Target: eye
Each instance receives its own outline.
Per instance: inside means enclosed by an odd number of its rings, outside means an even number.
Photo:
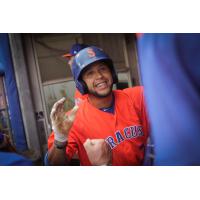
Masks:
[[[103,64],[104,65],[101,65],[99,69],[101,69],[99,70],[103,72],[108,70],[108,67],[107,66]]]
[[[92,76],[93,75],[93,71],[91,70],[90,70],[86,72],[86,76]]]

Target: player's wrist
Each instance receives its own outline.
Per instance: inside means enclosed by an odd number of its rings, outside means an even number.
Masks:
[[[57,128],[53,127],[54,135],[54,139],[59,142],[64,143],[68,140],[68,137],[64,134],[60,133]]]
[[[68,140],[67,136],[66,136],[58,131],[55,127],[53,127],[54,135],[54,146],[58,149],[65,149],[67,145],[68,141],[66,140]]]
[[[62,142],[60,142],[56,140],[54,140],[54,146],[58,149],[65,149],[68,143],[68,141]]]

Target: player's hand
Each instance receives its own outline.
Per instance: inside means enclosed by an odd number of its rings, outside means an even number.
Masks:
[[[53,105],[50,116],[51,121],[54,132],[56,132],[60,134],[62,134],[67,137],[70,129],[71,129],[72,126],[76,116],[76,114],[78,110],[78,106],[74,106],[74,107],[68,115],[66,115],[66,111],[64,111],[64,104],[66,100],[65,98],[62,98]]]
[[[105,139],[87,139],[85,143],[84,142],[84,147],[87,153],[89,159],[92,165],[110,165],[112,162],[112,153],[111,149],[108,144],[103,140]]]

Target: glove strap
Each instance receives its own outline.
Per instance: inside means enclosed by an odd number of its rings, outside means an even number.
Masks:
[[[54,135],[54,139],[57,141],[62,143],[67,141],[68,137],[67,139],[67,136],[63,135],[65,134],[59,133],[59,131],[55,128],[53,126]]]

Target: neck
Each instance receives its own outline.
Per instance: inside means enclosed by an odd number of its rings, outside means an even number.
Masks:
[[[88,94],[88,99],[90,104],[99,109],[103,108],[107,108],[111,106],[112,105],[113,97],[113,93],[110,94],[106,97],[104,97],[100,98],[95,96],[91,94]]]

